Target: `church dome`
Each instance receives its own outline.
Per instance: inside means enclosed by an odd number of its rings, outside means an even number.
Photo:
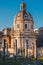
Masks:
[[[15,19],[16,21],[21,20],[29,20],[33,21],[32,15],[26,11],[26,5],[23,1],[20,5],[20,10],[15,17]]]
[[[17,31],[21,31],[19,32],[26,31],[24,32],[29,31],[33,32],[33,26],[34,24],[33,19],[31,14],[26,11],[26,5],[23,1],[20,5],[20,10],[14,18],[14,23],[13,24],[14,28],[14,32],[16,30]]]

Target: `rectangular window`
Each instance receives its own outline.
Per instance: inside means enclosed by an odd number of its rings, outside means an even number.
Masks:
[[[19,24],[17,24],[17,28],[19,28]]]
[[[25,24],[25,28],[27,28],[27,24]]]

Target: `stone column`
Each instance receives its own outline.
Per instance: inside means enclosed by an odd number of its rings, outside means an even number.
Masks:
[[[14,40],[15,39],[11,38],[11,48],[15,47],[14,46]]]
[[[20,52],[22,56],[22,37],[20,37]]]
[[[27,53],[26,50],[27,52],[26,41],[25,43],[25,58],[27,54],[26,53]]]
[[[25,55],[27,58],[28,54],[28,43],[29,42],[25,41]]]
[[[23,36],[22,38],[22,56],[23,54]]]
[[[34,58],[36,58],[36,39],[34,39]]]
[[[15,40],[16,50],[16,56],[17,54],[17,40]]]

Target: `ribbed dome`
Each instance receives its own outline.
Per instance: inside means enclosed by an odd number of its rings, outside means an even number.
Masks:
[[[18,12],[18,13],[15,18],[15,20],[33,20],[31,14],[25,11],[22,11]]]
[[[15,20],[32,20],[33,21],[31,14],[26,11],[26,5],[23,1],[20,5],[20,10],[15,17]]]
[[[20,4],[20,10],[14,18],[14,23],[13,24],[14,28],[14,32],[15,30],[21,32],[25,31],[26,33],[26,31],[31,32],[33,32],[33,26],[34,24],[33,19],[30,13],[26,11],[26,6],[24,2]]]

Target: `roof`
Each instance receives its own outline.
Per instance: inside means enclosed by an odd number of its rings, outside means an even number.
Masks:
[[[6,30],[11,30],[11,28],[4,28],[3,31]]]
[[[25,11],[19,11],[15,17],[14,19],[17,21],[18,20],[29,20],[27,21],[31,20],[30,21],[32,20],[33,23],[33,19],[31,14]]]
[[[29,11],[28,13],[26,10],[26,5],[23,1],[20,5],[20,10],[17,14],[14,19],[16,21],[23,20],[28,21],[26,20],[30,21],[29,20],[33,22],[34,24],[32,16]]]

